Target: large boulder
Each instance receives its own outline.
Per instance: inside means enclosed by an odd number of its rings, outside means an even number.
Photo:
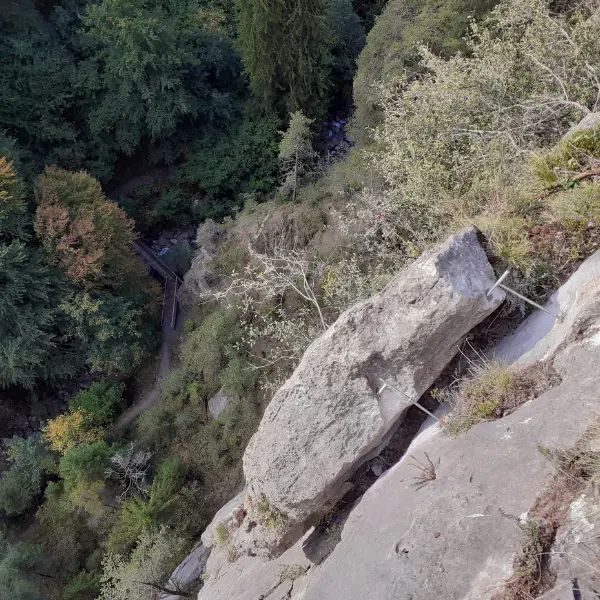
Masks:
[[[599,484],[594,479],[580,492],[576,481],[565,490],[556,487],[560,467],[539,449],[573,449],[600,452],[595,436],[590,437],[590,425],[597,421],[600,410],[597,375],[600,368],[600,277],[595,277],[593,265],[600,260],[599,252],[557,292],[564,318],[542,339],[536,335],[532,348],[522,346],[523,335],[511,335],[501,346],[519,364],[530,364],[532,355],[554,366],[563,382],[498,421],[480,423],[455,439],[445,435],[431,418],[412,442],[403,458],[376,481],[352,508],[333,551],[320,565],[307,568],[301,540],[272,562],[247,555],[228,565],[218,551],[212,554],[207,565],[207,578],[198,600],[275,598],[275,592],[285,589],[289,600],[385,600],[414,599],[491,600],[503,591],[505,583],[515,580],[515,561],[531,541],[518,525],[542,505],[559,526],[549,559],[557,578],[554,588],[542,595],[549,600],[597,600],[600,515],[598,510]],[[428,454],[435,466],[435,477],[418,486],[418,479],[422,474],[412,457],[424,462]],[[285,565],[299,565],[292,587],[281,575]],[[539,318],[536,312],[525,323],[533,323],[532,334],[538,334]],[[564,521],[559,518],[572,494],[576,494]]]
[[[319,338],[311,344],[293,375],[275,394],[244,455],[244,470],[250,498],[280,515],[291,525],[301,522],[341,494],[346,477],[380,445],[411,404],[428,389],[457,352],[461,339],[500,304],[504,297],[502,290],[496,290],[490,299],[486,295],[494,282],[494,273],[478,241],[476,229],[472,228],[454,235],[440,248],[425,254],[395,278],[381,293],[349,309]],[[384,379],[400,391],[388,387],[379,394]]]
[[[223,390],[221,390],[208,400],[208,409],[211,415],[215,419],[217,419],[223,411],[229,407],[232,401],[233,400],[224,394]]]
[[[405,456],[372,485],[349,512],[338,543],[324,562],[307,570],[301,556],[302,540],[272,562],[246,556],[227,566],[217,552],[210,557],[206,572],[211,574],[199,595],[199,600],[271,598],[270,591],[281,585],[282,565],[299,564],[305,572],[297,577],[287,598],[294,600],[403,600],[408,599],[493,600],[515,576],[515,561],[529,540],[518,525],[543,498],[555,517],[562,508],[560,495],[554,486],[558,468],[539,448],[580,448],[590,426],[599,415],[598,372],[600,368],[600,317],[565,332],[564,343],[545,357],[563,378],[561,384],[524,405],[502,419],[477,425],[455,439],[445,434],[431,418],[411,444]],[[542,595],[549,600],[597,600],[597,559],[600,554],[598,486],[592,483],[574,501],[557,533],[549,565],[558,577],[554,589]],[[419,487],[417,480],[422,474],[412,457],[424,462],[427,454],[435,466],[435,477]],[[590,296],[589,303],[600,307],[600,293]],[[588,450],[598,451],[591,443]]]
[[[178,566],[174,571],[168,581],[165,587],[170,590],[181,592],[189,592],[200,587],[210,552],[201,542],[192,551]],[[183,596],[171,594],[165,594],[160,597],[160,600],[177,600]]]

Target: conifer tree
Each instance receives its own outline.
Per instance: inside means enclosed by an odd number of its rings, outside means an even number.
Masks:
[[[331,57],[332,36],[328,23],[325,0],[237,0],[237,23],[238,33],[237,46],[242,56],[254,95],[267,107],[278,106],[278,100],[282,100],[288,110],[301,110],[310,115],[316,115],[326,107]]]
[[[291,115],[290,123],[287,131],[283,135],[280,145],[280,150],[279,157],[281,161],[284,189],[289,189],[292,193],[292,200],[295,201],[297,188],[299,179],[306,171],[315,158],[316,154],[313,149],[311,140],[312,134],[310,127],[314,120],[308,119],[301,111],[297,111]]]

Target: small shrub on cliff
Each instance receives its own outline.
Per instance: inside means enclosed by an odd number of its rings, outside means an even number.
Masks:
[[[600,224],[600,187],[592,183],[585,183],[572,189],[558,193],[552,196],[549,201],[550,210],[553,216],[562,223],[568,225],[574,222],[584,222],[585,227],[596,225]]]
[[[286,517],[281,511],[272,505],[264,494],[261,494],[259,498],[255,500],[250,497],[247,498],[249,509],[255,516],[258,522],[267,527],[274,528],[280,528],[284,526],[286,522]]]
[[[468,376],[463,379],[451,400],[454,406],[452,412],[444,424],[446,431],[453,435],[466,431],[475,424],[496,419],[509,414],[525,402],[536,397],[556,385],[561,380],[552,367],[544,363],[539,363],[520,371],[499,360],[484,360],[472,362]]]
[[[534,172],[543,183],[551,186],[559,184],[566,185],[572,176],[585,171],[596,169],[600,166],[600,127],[577,131],[560,142],[556,148],[534,155],[532,162]]]
[[[423,76],[413,81],[406,77],[385,86],[382,103],[384,122],[374,135],[378,146],[369,154],[373,167],[385,178],[384,190],[373,190],[365,199],[368,210],[364,211],[367,239],[389,241],[386,249],[406,254],[411,244],[422,247],[438,239],[459,222],[483,214],[497,202],[496,195],[478,196],[484,200],[466,207],[462,199],[497,178],[503,179],[507,185],[518,186],[524,153],[557,141],[569,126],[594,108],[598,92],[594,74],[600,67],[595,41],[600,33],[600,21],[586,17],[586,7],[570,16],[553,14],[542,0],[512,0],[498,5],[483,25],[474,25],[468,38],[469,56],[456,55],[447,60],[434,56],[428,49],[422,49]]]

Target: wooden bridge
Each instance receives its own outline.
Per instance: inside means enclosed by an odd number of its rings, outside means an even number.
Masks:
[[[161,327],[166,328],[175,329],[177,320],[178,307],[177,292],[183,282],[171,268],[163,261],[147,246],[138,240],[133,243],[133,248],[137,253],[152,270],[164,280],[164,287],[161,317]]]

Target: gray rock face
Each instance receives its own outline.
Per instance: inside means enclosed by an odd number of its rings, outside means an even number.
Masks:
[[[556,583],[553,590],[548,595],[549,600],[571,600],[578,597],[573,593],[573,581],[576,581],[581,600],[597,600],[598,581],[596,572],[600,550],[600,513],[598,509],[597,484],[593,490],[591,485],[571,504],[567,520],[558,530],[552,552],[550,567],[557,577]]]
[[[581,443],[582,437],[599,414],[598,373],[600,369],[600,277],[590,277],[600,260],[599,252],[557,293],[565,320],[542,339],[537,335],[532,345],[522,349],[523,335],[513,336],[502,344],[503,351],[515,359],[525,352],[523,364],[530,364],[532,356],[551,362],[563,379],[561,384],[498,421],[479,424],[455,439],[445,435],[433,420],[427,421],[400,462],[384,473],[353,508],[341,532],[341,540],[324,562],[297,578],[287,596],[292,600],[418,600],[436,598],[447,600],[490,600],[514,574],[513,562],[523,543],[523,535],[512,519],[501,515],[524,516],[548,488],[557,473],[555,465],[541,455],[538,446],[567,449]],[[569,517],[557,533],[550,566],[558,575],[555,588],[542,596],[550,600],[597,600],[597,563],[600,553],[598,483],[585,489],[571,505]],[[301,540],[275,560],[267,562],[247,555],[228,565],[218,551],[212,553],[207,566],[208,579],[198,600],[255,600],[260,597],[271,600],[270,592],[279,586],[282,565],[297,564],[306,569]],[[437,463],[435,479],[417,491],[412,484],[418,474],[409,455],[423,460],[425,452]],[[526,323],[534,323],[533,335],[537,333],[538,317],[536,312]],[[573,578],[578,581],[579,595],[573,594]]]
[[[214,533],[217,526],[221,525],[225,526],[228,530],[237,523],[238,527],[243,517],[239,518],[243,511],[246,491],[243,490],[218,511],[209,526],[206,528],[201,537],[203,545],[208,548],[214,544]]]
[[[536,311],[517,328],[514,333],[507,337],[498,344],[494,352],[495,356],[510,363],[515,362],[522,366],[530,365],[548,358],[564,343],[578,334],[579,330],[586,327],[588,323],[600,321],[600,305],[596,300],[600,283],[600,253],[595,253],[586,260],[562,287],[553,294],[544,306],[556,314],[562,315],[562,321],[557,321],[550,315],[541,311]]]
[[[578,359],[588,372],[570,379],[500,421],[479,425],[456,439],[446,437],[434,426],[413,443],[408,452],[422,459],[426,451],[433,460],[441,459],[436,471],[436,479],[417,491],[408,479],[417,475],[407,456],[367,492],[346,523],[340,543],[307,585],[303,600],[382,600],[440,598],[451,600],[489,600],[513,574],[513,560],[523,540],[521,530],[500,512],[518,517],[527,512],[554,478],[555,468],[537,449],[537,445],[570,447],[582,436],[592,416],[600,407],[596,376],[600,357],[597,352],[592,365],[583,354]]]
[[[294,523],[301,522],[329,501],[337,499],[345,478],[379,445],[413,400],[417,400],[435,380],[456,353],[461,338],[499,305],[505,295],[499,289],[490,300],[485,295],[494,282],[494,273],[478,241],[475,228],[452,236],[439,250],[427,253],[396,277],[380,294],[349,309],[319,338],[311,344],[293,375],[276,393],[244,455],[244,472],[251,497],[264,499]],[[400,395],[388,388],[380,396],[381,377],[401,390]]]
[[[411,445],[405,457],[381,477],[364,495],[352,511],[341,532],[341,540],[324,562],[311,568],[304,577],[297,579],[289,596],[290,600],[422,600],[436,598],[447,600],[490,600],[514,574],[513,561],[523,541],[522,533],[512,520],[501,513],[518,517],[527,513],[555,476],[556,468],[538,451],[538,446],[570,448],[579,440],[600,408],[597,373],[600,368],[600,349],[592,336],[559,356],[557,367],[564,379],[561,384],[501,420],[477,425],[456,439],[442,433],[437,423],[428,422]],[[207,573],[219,573],[210,577],[199,595],[199,600],[255,600],[262,595],[270,600],[267,592],[276,582],[282,564],[296,564],[302,544],[301,540],[273,562],[245,556],[232,565],[223,565],[217,553],[208,560]],[[584,554],[599,547],[595,539],[592,546],[585,546],[597,534],[598,510],[593,517],[581,499],[572,510],[576,527],[567,524],[559,536],[557,550],[570,551],[577,545],[578,557],[590,564]],[[412,478],[419,474],[408,455],[424,459],[425,452],[437,463],[436,478],[420,489],[415,489]],[[569,576],[586,571],[585,564],[579,564],[580,571],[569,571],[569,565],[564,565],[558,580],[562,585],[543,597],[555,600],[573,600]],[[582,600],[596,600],[595,596],[583,594]],[[589,590],[588,583],[584,581],[581,590]],[[571,558],[570,567],[580,561]]]
[[[600,112],[594,112],[587,115],[577,124],[570,128],[565,137],[567,137],[578,131],[589,129],[593,129],[600,124]]]
[[[199,544],[182,562],[175,570],[170,577],[166,587],[172,590],[179,590],[186,591],[191,590],[195,587],[197,588],[204,573],[210,550],[204,547],[203,544]],[[182,596],[167,595],[163,595],[160,600],[176,600]]]
[[[208,407],[209,411],[213,418],[217,419],[222,412],[231,404],[232,400],[224,394],[222,390],[221,390],[211,398],[208,402]]]

